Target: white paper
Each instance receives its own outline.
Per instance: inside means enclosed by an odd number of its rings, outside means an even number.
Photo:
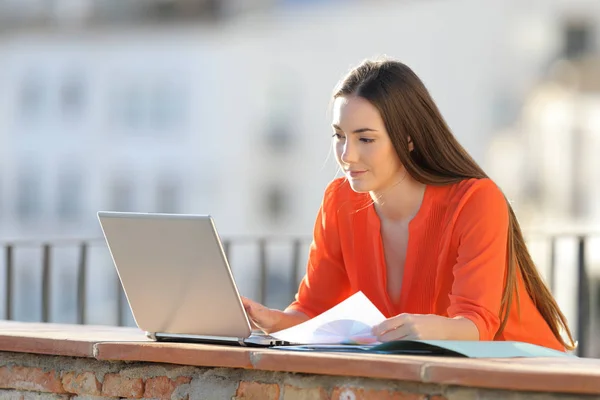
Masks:
[[[270,334],[274,338],[296,344],[370,344],[377,343],[376,337],[371,334],[371,328],[387,319],[383,315],[361,291],[357,293],[325,312],[299,325]]]

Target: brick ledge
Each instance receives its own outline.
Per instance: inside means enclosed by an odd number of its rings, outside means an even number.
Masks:
[[[534,358],[512,359],[459,359],[447,357],[398,356],[327,353],[311,354],[264,349],[178,343],[153,343],[139,329],[97,326],[27,323],[0,321],[0,351],[28,353],[87,358],[108,361],[137,361],[208,367],[234,368],[312,374],[370,378],[517,391],[529,391],[559,393],[600,394],[600,359]]]

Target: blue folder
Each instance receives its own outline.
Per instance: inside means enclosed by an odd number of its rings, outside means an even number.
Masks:
[[[476,358],[504,358],[527,357],[578,357],[572,354],[528,343],[511,341],[457,341],[435,340],[399,340],[376,345],[314,345],[280,346],[273,348],[290,351],[319,352],[334,352],[378,354],[419,355]]]

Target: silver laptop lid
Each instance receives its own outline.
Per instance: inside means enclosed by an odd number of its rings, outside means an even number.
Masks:
[[[251,328],[221,244],[213,219],[207,215],[183,215],[107,212],[98,212],[98,217],[110,252],[138,328],[148,332],[247,338],[251,334]]]

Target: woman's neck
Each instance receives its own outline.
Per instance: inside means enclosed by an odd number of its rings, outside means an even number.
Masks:
[[[380,219],[390,222],[409,222],[418,212],[422,203],[425,191],[426,185],[415,180],[411,176],[407,174],[396,183],[383,190],[371,191],[370,196],[375,204],[375,208]]]

